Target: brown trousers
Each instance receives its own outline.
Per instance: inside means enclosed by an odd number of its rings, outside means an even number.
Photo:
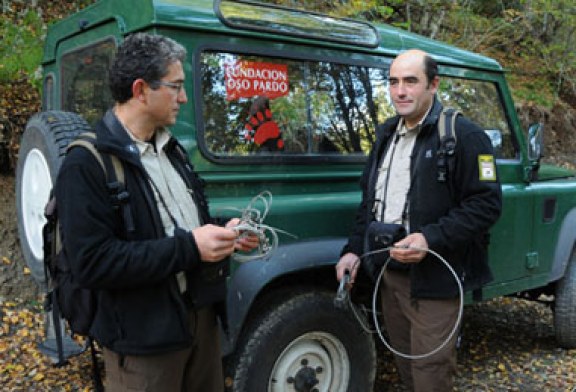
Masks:
[[[384,275],[384,279],[381,291],[384,321],[392,347],[399,352],[414,355],[420,355],[428,353],[440,346],[451,332],[458,317],[459,299],[441,299],[437,300],[419,299],[412,299],[410,295],[410,280],[408,272],[387,270]],[[458,333],[455,333],[450,342],[441,350],[429,357],[421,359],[406,359],[395,355],[395,359],[402,381],[411,391],[420,392],[447,392],[453,390],[453,379],[456,372],[456,345]]]
[[[189,348],[183,350],[156,355],[136,356],[121,356],[107,349],[103,350],[106,373],[105,380],[105,388],[107,392],[135,391],[158,392],[222,392],[224,388],[219,333],[216,316],[212,308],[204,308],[197,311],[191,311],[190,319],[191,331],[194,337],[194,344]]]

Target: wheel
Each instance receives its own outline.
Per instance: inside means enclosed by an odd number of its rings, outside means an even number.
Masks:
[[[232,358],[229,369],[234,374],[232,390],[236,392],[279,392],[283,391],[320,392],[372,391],[375,376],[376,356],[374,342],[370,334],[364,332],[359,322],[351,312],[334,307],[334,293],[316,291],[303,293],[285,299],[266,312],[248,327],[239,344],[238,354]]]
[[[572,252],[571,258],[567,267],[564,277],[558,283],[556,289],[554,316],[554,320],[556,339],[560,346],[569,349],[576,348],[576,312],[573,310],[576,309],[576,247]]]
[[[91,129],[84,119],[73,113],[56,111],[38,113],[30,119],[22,136],[16,172],[16,200],[19,238],[24,259],[34,279],[40,284],[44,283],[43,250],[42,229],[45,222],[44,209],[68,145],[79,133],[87,131]]]

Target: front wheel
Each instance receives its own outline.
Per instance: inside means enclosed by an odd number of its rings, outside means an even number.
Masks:
[[[375,376],[376,358],[374,342],[370,334],[366,333],[352,313],[335,307],[333,303],[334,294],[326,292],[307,292],[285,299],[262,315],[249,326],[238,345],[237,354],[231,362],[231,370],[234,374],[232,390],[236,392],[274,392],[287,391],[310,392],[348,392],[353,391],[364,392],[372,390]]]
[[[574,311],[576,308],[576,247],[572,252],[571,258],[566,269],[564,276],[557,284],[556,291],[554,314],[554,324],[557,343],[562,347],[569,349],[576,348],[576,312]]]

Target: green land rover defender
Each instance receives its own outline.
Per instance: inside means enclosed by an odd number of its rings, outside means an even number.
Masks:
[[[44,222],[43,209],[69,141],[92,125],[112,103],[107,86],[107,71],[119,43],[130,33],[142,31],[170,36],[188,49],[185,87],[188,98],[171,130],[185,147],[196,170],[206,182],[212,214],[236,216],[253,202],[265,208],[265,224],[277,229],[278,243],[266,257],[233,261],[227,304],[228,330],[222,333],[227,386],[234,391],[372,391],[376,366],[375,335],[366,332],[359,320],[369,323],[372,316],[363,314],[363,301],[372,296],[370,285],[360,285],[353,291],[356,315],[349,308],[336,306],[334,301],[338,287],[334,266],[349,233],[360,197],[358,180],[379,123],[395,114],[388,92],[387,72],[393,58],[402,50],[416,47],[427,51],[438,61],[441,81],[438,95],[444,106],[456,108],[482,126],[493,142],[504,196],[503,215],[492,230],[489,257],[495,279],[482,292],[483,300],[512,294],[535,299],[544,294],[553,299],[558,345],[576,348],[576,180],[572,171],[542,164],[542,127],[537,124],[524,131],[519,122],[503,70],[495,60],[395,28],[241,0],[102,0],[48,28],[42,65],[43,77],[42,111],[30,119],[23,135],[17,169],[17,208],[21,246],[33,276],[41,283],[44,278],[41,228]],[[260,194],[272,194],[272,203],[259,200]],[[475,299],[466,295],[467,304]]]

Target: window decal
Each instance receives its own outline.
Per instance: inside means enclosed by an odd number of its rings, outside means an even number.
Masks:
[[[245,139],[249,142],[254,142],[261,150],[274,151],[282,151],[284,147],[284,143],[282,139],[282,133],[277,123],[273,119],[269,104],[269,100],[264,97],[258,97],[251,106],[248,120],[245,125]]]
[[[258,96],[262,96],[271,99],[288,95],[289,91],[288,70],[287,65],[262,62],[240,61],[225,65],[226,96],[228,101],[236,100],[240,98],[250,98]]]

